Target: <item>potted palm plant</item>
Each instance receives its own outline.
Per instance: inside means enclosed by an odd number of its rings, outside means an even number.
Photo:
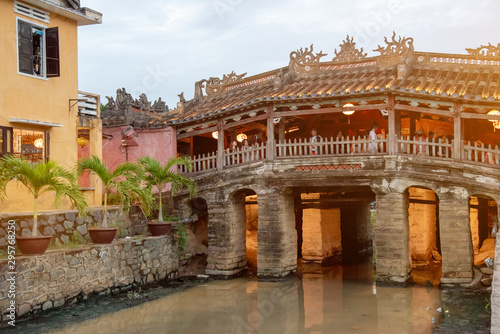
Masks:
[[[35,163],[25,160],[9,156],[0,159],[0,169],[2,172],[0,176],[0,199],[4,199],[6,195],[6,187],[10,180],[24,186],[34,196],[34,205],[33,224],[31,236],[20,236],[16,237],[17,245],[21,253],[28,255],[40,255],[44,253],[50,244],[51,236],[47,236],[39,235],[38,228],[38,211],[37,206],[39,197],[44,194],[50,192],[55,192],[55,204],[65,198],[69,198],[78,209],[80,215],[84,214],[87,207],[87,204],[84,196],[79,190],[77,182],[77,176],[54,161]]]
[[[78,172],[81,176],[87,170],[96,175],[102,183],[104,192],[103,213],[102,225],[98,228],[96,227],[88,229],[90,237],[95,244],[108,244],[112,242],[117,232],[117,228],[109,228],[107,220],[107,214],[108,196],[110,191],[114,191],[121,201],[121,206],[122,212],[126,212],[130,207],[131,200],[135,196],[139,198],[146,213],[149,213],[153,198],[150,191],[146,188],[141,186],[142,172],[141,165],[128,162],[120,164],[115,170],[111,171],[106,167],[101,159],[96,156],[82,159],[78,164]]]
[[[149,188],[156,187],[158,191],[159,198],[158,203],[158,221],[148,223],[148,227],[153,236],[158,236],[166,234],[170,231],[171,225],[172,224],[164,222],[162,204],[162,191],[168,183],[172,183],[172,194],[174,194],[184,186],[188,187],[191,197],[195,195],[196,191],[196,185],[194,181],[174,170],[173,167],[179,165],[184,165],[190,172],[192,169],[192,163],[190,158],[186,156],[175,157],[170,159],[162,166],[159,161],[151,157],[147,156],[137,160],[143,167],[145,174],[145,182]]]

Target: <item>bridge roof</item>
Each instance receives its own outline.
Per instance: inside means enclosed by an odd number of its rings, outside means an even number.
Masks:
[[[500,42],[497,47],[490,44],[474,49],[466,49],[469,54],[446,54],[414,51],[412,38],[398,37],[394,34],[390,40],[385,38],[385,45],[373,50],[381,54],[373,57],[367,57],[362,48],[358,50],[352,38],[348,36],[340,46],[333,59],[323,62],[319,60],[327,55],[322,52],[315,53],[312,45],[308,48],[298,50],[291,53],[288,66],[249,77],[232,73],[224,76],[220,79],[212,77],[195,83],[195,97],[187,102],[182,96],[177,108],[168,113],[168,121],[176,125],[195,122],[244,109],[271,101],[292,102],[307,99],[335,99],[392,93],[434,100],[436,99],[478,104],[500,105]]]

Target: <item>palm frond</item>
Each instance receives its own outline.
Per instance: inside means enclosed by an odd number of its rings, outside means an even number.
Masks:
[[[102,160],[94,155],[89,158],[83,158],[78,164],[77,170],[79,175],[81,175],[87,170],[96,174],[96,176],[100,179],[103,184],[103,186],[107,186],[112,179],[112,174],[108,168],[104,164]]]
[[[84,214],[88,205],[83,194],[79,190],[77,182],[77,176],[72,172],[61,166],[55,161],[42,162],[35,164],[28,161],[12,157],[5,157],[0,162],[2,173],[0,176],[0,187],[1,195],[5,197],[5,187],[8,182],[13,181],[26,187],[36,199],[45,192],[54,192],[56,204],[64,198],[69,198],[78,209],[80,214]],[[33,229],[37,229],[35,223]],[[36,216],[36,206],[34,215]]]

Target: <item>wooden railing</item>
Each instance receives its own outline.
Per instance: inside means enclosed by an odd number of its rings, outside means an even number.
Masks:
[[[398,154],[409,155],[416,155],[434,157],[438,158],[453,159],[453,140],[449,140],[445,138],[445,140],[433,138],[431,141],[427,138],[420,139],[417,137],[410,138],[409,136],[405,137],[403,137],[398,139]]]
[[[215,151],[206,155],[202,154],[195,156],[192,160],[192,165],[193,167],[191,172],[193,173],[212,170],[217,170],[217,155]],[[188,172],[184,165],[178,165],[179,172],[184,174]]]
[[[225,152],[224,157],[224,167],[244,164],[266,159],[266,145],[263,143],[257,144],[248,148],[238,148],[231,152]]]
[[[476,143],[472,144],[470,141],[462,145],[462,159],[465,161],[492,165],[500,165],[500,150],[497,145],[493,148],[489,144],[487,148],[483,144],[479,145]]]
[[[308,139],[286,140],[275,144],[276,159],[290,159],[304,157],[314,158],[319,157],[352,156],[368,156],[388,154],[388,140],[384,138],[373,140],[365,137],[335,139],[331,138],[318,142],[312,142]],[[494,147],[468,143],[462,144],[460,154],[456,154],[459,159],[455,159],[453,140],[444,139],[420,140],[416,138],[404,137],[397,139],[396,154],[429,158],[429,159],[452,160],[491,166],[500,166],[500,150],[498,146]],[[196,173],[234,167],[268,159],[268,152],[269,148],[264,142],[246,149],[239,148],[232,152],[224,151],[220,157],[222,162],[220,169],[217,164],[218,158],[217,152],[195,156],[192,160],[193,166],[192,173]],[[187,173],[185,166],[179,166],[179,172]]]
[[[320,142],[312,142],[309,140],[285,140],[276,144],[278,158],[295,157],[331,156],[362,155],[375,155],[387,153],[387,143],[386,139],[381,139],[371,140],[367,137],[362,137],[358,136],[357,138],[353,137],[342,138],[338,140],[334,140],[333,138],[327,139]]]

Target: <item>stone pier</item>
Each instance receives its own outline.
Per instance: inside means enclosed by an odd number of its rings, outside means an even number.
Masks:
[[[442,259],[442,274],[441,282],[446,284],[465,283],[471,283],[473,276],[472,268],[473,264],[473,253],[471,231],[469,221],[469,195],[466,189],[458,187],[442,187],[438,190],[438,194],[440,201],[439,210],[440,230]]]
[[[258,240],[257,254],[258,268],[258,276],[263,278],[284,277],[296,271],[297,263],[297,232],[295,228],[294,200],[292,191],[287,189],[267,189],[266,191],[258,194],[259,211],[259,228],[257,236]]]
[[[384,192],[380,192],[380,188],[376,194],[377,210],[377,215],[375,233],[375,242],[377,273],[377,280],[382,281],[390,281],[402,283],[407,281],[410,276],[411,266],[408,243],[409,237],[408,214],[408,197],[401,192],[387,188]]]

